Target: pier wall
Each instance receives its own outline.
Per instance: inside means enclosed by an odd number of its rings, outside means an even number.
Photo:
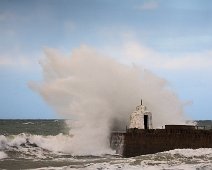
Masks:
[[[121,145],[118,145],[118,142],[116,142],[116,146],[113,148],[117,148],[123,153],[121,154],[125,157],[137,156],[140,155],[149,154],[176,149],[190,148],[194,149],[201,148],[212,148],[212,130],[198,130],[192,129],[194,130],[188,129],[151,129],[147,130],[139,129],[128,129],[126,133],[120,133],[122,134],[114,133],[112,136],[114,137],[110,139],[114,141],[115,143],[115,139],[117,135],[121,136]]]

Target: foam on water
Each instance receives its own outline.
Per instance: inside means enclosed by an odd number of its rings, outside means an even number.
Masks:
[[[22,133],[23,134],[15,135],[6,136],[2,135],[0,137],[0,148],[17,147],[19,147],[24,144],[29,144],[37,146],[51,151],[58,152],[63,151],[65,152],[64,148],[65,143],[68,143],[70,139],[71,141],[71,136],[60,134],[53,136],[49,135],[51,136],[34,135]]]
[[[114,159],[110,161],[101,163],[91,163],[87,164],[83,167],[73,168],[69,168],[67,169],[83,170],[81,169],[92,170],[96,169],[107,170],[115,170],[119,169],[124,170],[174,170],[194,170],[198,169],[211,170],[212,168],[212,158],[211,160],[212,149],[210,148],[202,148],[198,149],[178,149],[165,152],[158,153],[156,154],[144,155],[132,158],[120,158]]]
[[[211,170],[212,167],[211,164],[203,164],[193,165],[189,164],[175,165],[153,165],[155,166],[148,165],[141,163],[141,165],[133,166],[129,164],[124,164],[116,165],[105,163],[101,164],[94,164],[89,166],[85,168],[78,168],[78,170],[80,169],[80,170],[84,169],[89,170],[99,170],[97,169],[106,170],[115,170],[119,169],[124,170],[196,170],[198,169]],[[75,168],[69,168],[72,170]]]
[[[165,152],[158,153],[156,154],[144,155],[132,158],[124,158],[116,160],[113,160],[109,162],[97,163],[91,163],[81,168],[71,168],[69,169],[83,170],[81,169],[92,170],[96,169],[107,170],[115,170],[119,169],[124,170],[195,170],[199,169],[210,170],[212,169],[212,149],[210,148],[202,148],[198,149],[177,149]]]
[[[177,155],[176,154],[187,157],[200,157],[204,156],[210,158],[212,158],[212,148],[202,148],[198,149],[177,149],[165,152],[163,153],[169,153],[173,155]]]
[[[22,123],[27,125],[30,124],[35,124],[32,122],[25,122],[27,123]]]
[[[0,151],[0,159],[2,159],[7,158],[7,154],[2,151]]]
[[[74,148],[70,148],[70,143],[72,142],[73,136],[69,135],[65,135],[61,133],[55,136],[49,135],[50,136],[34,135],[22,133],[18,135],[12,135],[8,136],[0,135],[0,149],[5,150],[3,149],[14,150],[18,150],[24,152],[30,152],[30,148],[35,147],[37,152],[35,153],[38,153],[39,149],[43,149],[52,152],[56,154],[62,153],[65,154],[69,154],[73,156],[75,155],[75,154],[71,152]],[[111,150],[107,150],[109,151],[101,152],[97,152],[99,151],[92,153],[95,155],[109,154],[113,154],[115,152]],[[90,155],[88,154],[84,154],[84,156],[86,155]],[[38,157],[42,157],[41,155]]]
[[[39,160],[42,165],[38,168],[33,168],[38,170],[47,169],[56,169],[85,170],[100,170],[118,170],[116,169],[126,170],[180,170],[184,169],[189,170],[194,170],[198,169],[211,170],[212,168],[212,148],[188,149],[177,149],[154,154],[144,155],[139,156],[131,158],[122,158],[115,155],[106,155],[96,156],[95,154],[92,156],[73,156],[69,151],[67,147],[67,143],[71,142],[73,136],[67,135],[59,134],[55,136],[48,136],[36,135],[21,133],[23,134],[6,136],[2,135],[0,137],[0,169],[3,162],[18,159],[16,160],[27,161],[30,165],[27,167],[36,167]]]

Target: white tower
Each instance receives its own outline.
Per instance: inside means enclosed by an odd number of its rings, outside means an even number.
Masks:
[[[142,99],[141,101],[141,105],[140,105],[136,107],[136,111],[133,112],[130,117],[130,123],[129,128],[146,129],[150,129],[154,128],[152,126],[152,113],[146,110],[146,106],[143,106],[142,103]]]

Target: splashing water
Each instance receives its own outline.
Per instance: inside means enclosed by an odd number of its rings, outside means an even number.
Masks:
[[[108,153],[110,151],[108,139],[111,129],[115,126],[122,129],[127,125],[130,114],[139,103],[141,97],[147,107],[153,114],[153,126],[156,127],[166,124],[177,123],[184,123],[183,106],[176,95],[168,88],[165,80],[144,69],[133,66],[124,65],[113,59],[100,54],[90,47],[82,46],[80,48],[73,50],[71,56],[65,56],[52,49],[45,50],[46,58],[41,61],[41,65],[43,70],[43,82],[39,83],[31,83],[30,87],[41,95],[48,104],[55,109],[56,112],[64,118],[75,120],[71,130],[73,137],[69,144],[67,151],[76,155]]]

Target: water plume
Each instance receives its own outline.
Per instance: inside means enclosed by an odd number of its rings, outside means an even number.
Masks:
[[[149,111],[153,113],[153,127],[158,127],[166,124],[179,123],[184,122],[183,105],[175,94],[167,86],[167,82],[163,79],[155,75],[149,71],[140,67],[121,64],[116,60],[98,53],[96,50],[86,46],[82,46],[72,51],[71,56],[65,56],[59,52],[53,49],[47,49],[45,52],[45,57],[41,62],[43,73],[43,81],[40,83],[31,83],[30,86],[41,95],[44,99],[58,114],[64,118],[73,120],[70,133],[74,135],[67,149],[71,153],[76,155],[85,154],[95,154],[108,152],[109,146],[109,140],[110,130],[115,127],[121,129],[125,128],[128,123],[130,113],[135,110],[135,107],[140,104],[140,99],[142,98]]]

